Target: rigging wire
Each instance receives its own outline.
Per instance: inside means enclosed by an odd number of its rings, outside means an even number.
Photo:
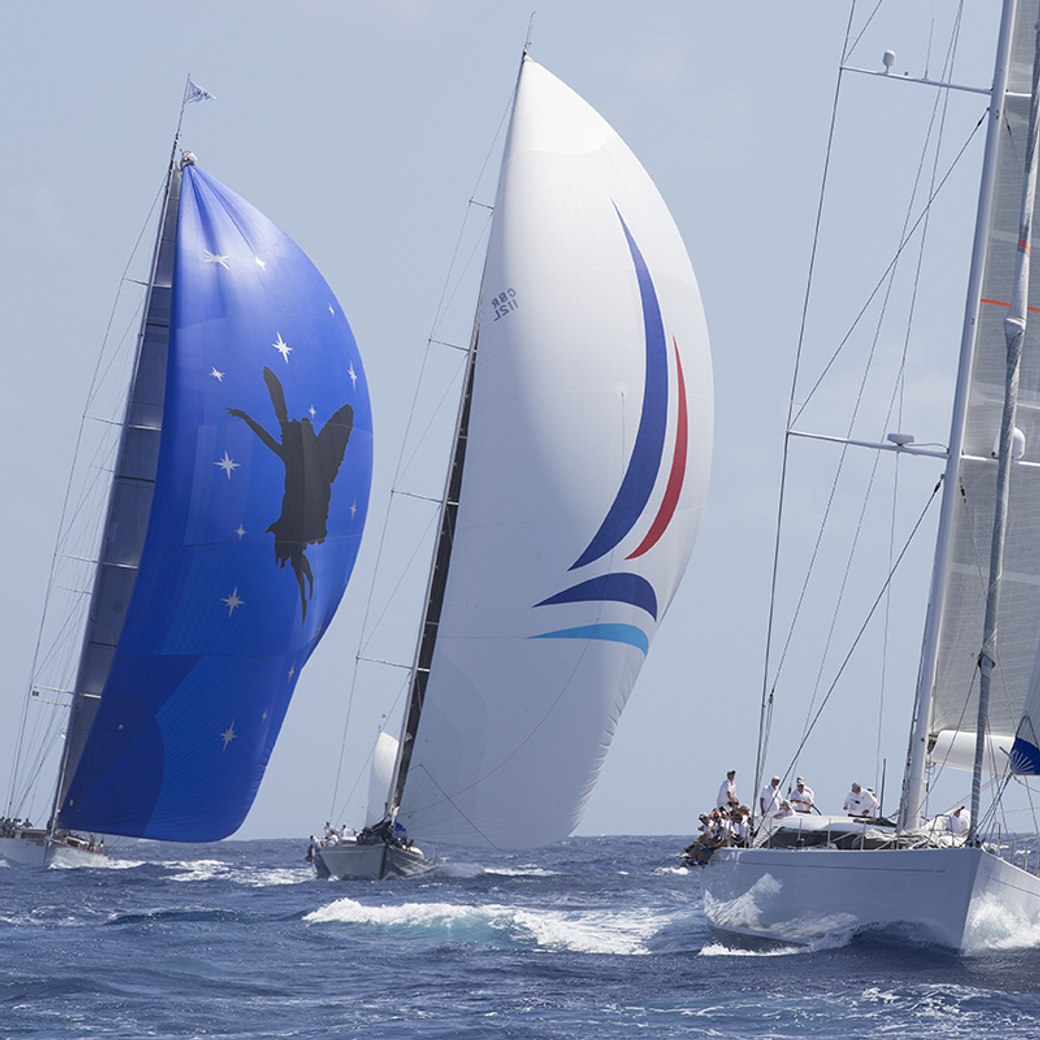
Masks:
[[[839,667],[810,725],[804,734],[784,775],[785,779],[789,776],[800,754],[826,706],[878,607],[882,601],[897,571],[925,518],[929,509],[942,485],[941,478],[934,487],[907,538],[891,570],[885,580]]]
[[[817,392],[831,368],[841,354],[859,324],[869,309],[875,297],[881,290],[889,276],[891,270],[898,262],[903,251],[916,233],[917,229],[926,219],[928,213],[984,123],[989,110],[983,113],[955,156],[932,194],[927,200],[921,212],[897,248],[889,264],[882,273],[853,321],[810,389],[805,399],[793,416],[793,422],[797,422]]]
[[[758,742],[755,773],[754,791],[759,789],[768,749],[768,737],[767,720],[771,721],[774,691],[769,688],[769,667],[775,612],[780,542],[791,437],[786,433],[783,443],[780,482],[776,513],[776,520],[764,654]],[[821,224],[835,131],[838,106],[844,74],[839,66],[835,85],[820,189],[814,226],[805,291],[803,297],[789,401],[786,429],[790,431],[804,344],[808,310],[819,243]],[[847,53],[856,4],[852,1],[841,53]]]
[[[918,229],[922,229],[916,272],[913,284],[913,302],[916,303],[923,255],[931,206],[961,158],[981,123],[977,125],[959,151],[939,185],[935,186],[940,146],[942,141],[948,104],[948,92],[943,92],[944,103],[935,148],[931,186],[925,206],[917,219],[910,223],[914,200],[917,195],[940,104],[940,94],[936,98],[897,250],[848,331],[794,417],[797,421],[882,287],[886,287],[875,332],[852,418],[848,428],[850,435],[862,398],[870,368],[876,349],[892,289],[894,277],[901,255]],[[787,635],[770,689],[775,690],[787,656],[808,589],[847,453],[847,445],[842,451],[836,470],[835,478]],[[949,67],[955,59],[960,20],[958,13],[957,26],[946,56],[946,63]],[[904,360],[897,378],[901,380],[909,334],[909,325],[904,340]],[[892,410],[891,402],[884,421],[889,422]],[[913,310],[908,321],[912,324]],[[855,553],[855,541],[851,551]]]
[[[50,565],[42,609],[20,716],[13,758],[9,775],[8,792],[5,815],[14,815],[16,786],[23,767],[23,757],[31,752],[24,748],[29,710],[32,700],[31,691],[37,675],[51,598],[55,585],[55,574],[60,558],[60,548],[77,513],[69,514],[69,507],[75,476],[80,465],[80,454],[91,407],[107,372],[104,362],[123,289],[128,280],[128,274],[164,193],[166,179],[164,175],[122,271],[102,338],[80,422],[73,453],[73,458],[64,494],[57,535]],[[30,783],[26,784],[18,799],[21,805],[28,798],[39,772],[37,765]],[[37,741],[39,726],[36,726],[31,741]],[[69,708],[65,705],[59,713],[63,718]],[[44,752],[37,750],[37,757]]]
[[[854,40],[849,44],[849,34],[847,31],[845,44],[842,54],[842,63],[847,62],[850,58],[880,9],[884,5],[884,0],[877,0],[875,6],[865,20]],[[850,26],[855,9],[855,0],[853,0],[852,7],[852,11],[850,15]]]
[[[455,244],[429,333],[402,439],[391,488],[381,526],[381,532],[352,670],[330,810],[334,814],[338,802],[348,733],[356,691],[361,657],[389,606],[389,600],[370,631],[369,625],[376,583],[379,576],[388,532],[390,511],[404,471],[414,458],[418,444],[406,462],[412,429],[433,346],[441,344],[440,327],[448,309],[454,300],[477,247],[489,225],[493,215],[493,208],[477,202],[475,198],[513,107],[517,88],[514,84],[495,133],[479,170]],[[491,210],[465,263],[452,284],[470,215],[475,208]],[[431,416],[422,436],[426,436],[434,420]],[[436,414],[447,395],[447,389],[434,412]],[[351,796],[356,789],[359,779],[351,787]],[[437,515],[436,511],[426,529],[430,527]],[[403,573],[395,589],[405,579]]]

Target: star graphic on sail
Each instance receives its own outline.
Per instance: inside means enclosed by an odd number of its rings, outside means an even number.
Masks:
[[[212,253],[208,250],[204,250],[204,262],[218,264],[225,269],[229,269],[228,260],[228,256]]]
[[[308,546],[324,542],[327,536],[327,526],[332,487],[341,466],[352,430],[354,418],[353,408],[347,403],[338,409],[318,433],[309,418],[289,419],[283,386],[272,370],[265,366],[263,375],[280,429],[281,439],[276,439],[258,422],[240,409],[228,409],[228,413],[243,420],[263,443],[281,460],[286,470],[281,515],[266,530],[275,535],[275,558],[279,567],[290,563],[298,584],[303,622],[306,618],[308,600],[313,594],[314,576],[305,551]]]
[[[351,379],[352,385],[356,387],[357,379],[358,377],[351,361],[348,370],[348,375]]]
[[[230,481],[233,471],[242,465],[233,461],[225,449],[222,459],[214,462],[213,464],[225,472]]]
[[[247,533],[241,523],[237,528],[236,528],[234,532],[240,540]]]
[[[295,349],[287,345],[282,338],[280,333],[277,333],[277,341],[272,345],[282,356],[286,364],[288,364],[289,359],[288,355]]]
[[[234,731],[234,722],[232,722],[225,731],[219,734],[219,735],[223,741],[223,750],[226,750],[230,743],[239,736]]]
[[[266,261],[258,257],[254,257],[254,261],[256,265],[262,269],[260,270],[266,270]]]
[[[228,615],[230,618],[236,608],[244,604],[243,600],[239,598],[237,585],[228,597],[222,598],[222,602],[228,607]]]
[[[220,371],[215,367],[213,367],[210,372],[210,376],[218,380],[218,382],[222,382],[225,372]]]

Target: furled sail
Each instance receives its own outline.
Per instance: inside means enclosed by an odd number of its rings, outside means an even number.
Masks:
[[[707,332],[695,276],[677,228],[651,179],[610,126],[582,99],[538,64],[524,58],[502,167],[477,320],[479,331],[465,430],[465,459],[447,576],[434,576],[445,588],[416,731],[410,732],[398,820],[415,837],[471,846],[533,847],[566,837],[580,820],[625,703],[689,558],[706,492],[712,437],[712,381]]]
[[[994,458],[1000,431],[1008,353],[1003,325],[1014,285],[1025,143],[1027,137],[1036,17],[1020,4],[1014,27],[1004,133],[1000,135],[992,206],[961,466],[962,496],[952,519],[953,553],[944,603],[930,732],[938,747],[946,747],[956,733],[975,733],[978,707],[978,656],[986,606],[990,537],[994,515],[997,464]],[[1040,519],[1040,325],[1031,306],[1023,350],[1016,422],[1025,465],[1016,464],[1012,471],[997,633],[996,658],[989,709],[990,745],[1008,751],[1022,713],[1040,632],[1040,545],[1036,534]],[[1031,303],[1040,300],[1040,268],[1032,266],[1028,294]],[[1004,764],[995,760],[992,765],[998,772]]]
[[[148,523],[130,600],[109,605],[121,616],[100,701],[58,811],[62,827],[187,842],[222,838],[239,827],[254,798],[302,668],[336,610],[354,566],[367,512],[372,466],[372,420],[364,369],[347,320],[323,277],[298,247],[262,214],[193,164],[183,168],[172,258],[172,300],[166,370],[146,373],[163,401],[152,420],[161,430],[150,510],[111,516],[109,524]]]

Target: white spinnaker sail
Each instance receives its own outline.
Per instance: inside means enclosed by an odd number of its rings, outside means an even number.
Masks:
[[[1034,44],[1035,6],[1019,5],[1014,28],[1005,125],[999,146],[991,220],[961,466],[962,498],[953,518],[953,554],[943,612],[931,726],[932,735],[976,731],[978,682],[977,659],[982,637],[997,465],[993,456],[999,436],[1005,384],[1007,347],[1003,326],[1014,284],[1022,187],[1023,148],[1027,132]],[[1033,465],[1014,465],[1011,480],[1008,524],[997,631],[996,663],[989,713],[989,731],[1008,749],[1021,717],[1040,632],[1040,360],[1040,316],[1031,305],[1024,343],[1016,423],[1024,435],[1024,461]],[[1032,266],[1028,297],[1034,305],[1040,300],[1040,266]],[[1038,240],[1036,218],[1032,238]]]
[[[694,273],[677,229],[653,182],[620,138],[587,103],[538,64],[525,58],[501,172],[479,311],[479,342],[460,502],[445,596],[430,673],[397,817],[412,835],[455,844],[515,848],[538,846],[567,836],[579,821],[626,701],[689,557],[706,493],[712,438],[712,392],[707,330]]]

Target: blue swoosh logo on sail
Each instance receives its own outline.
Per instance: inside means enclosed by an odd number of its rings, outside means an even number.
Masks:
[[[649,648],[649,640],[646,634],[636,626],[616,623],[603,623],[558,630],[528,637],[532,639],[580,639],[616,642],[632,646],[640,650],[646,656]]]
[[[657,618],[657,601],[655,592],[649,581],[637,574],[621,572],[604,575],[585,581],[560,592],[534,605],[542,606],[576,602],[601,601],[611,601],[627,603],[646,611],[656,622]]]
[[[645,508],[655,484],[663,453],[666,429],[668,389],[667,348],[658,298],[648,268],[623,218],[615,206],[634,263],[643,311],[646,358],[643,404],[635,442],[625,475],[617,495],[599,529],[583,553],[569,569],[573,570],[595,561],[613,549],[631,530]]]

